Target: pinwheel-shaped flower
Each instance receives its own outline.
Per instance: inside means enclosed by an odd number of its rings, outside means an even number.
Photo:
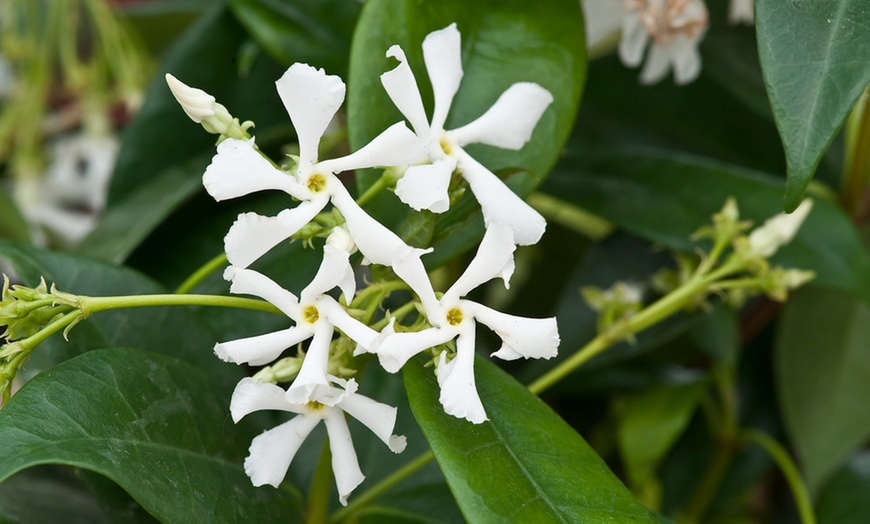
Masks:
[[[384,369],[394,374],[413,356],[425,350],[457,338],[455,357],[448,362],[446,352],[441,353],[436,372],[441,390],[440,401],[447,413],[477,423],[488,420],[476,389],[473,366],[475,354],[475,336],[476,322],[482,323],[494,331],[502,340],[503,346],[491,355],[507,360],[522,358],[551,358],[557,354],[559,339],[556,318],[536,319],[519,317],[502,313],[462,297],[478,286],[496,277],[501,277],[506,284],[513,271],[513,253],[515,249],[512,232],[507,225],[496,223],[487,230],[477,254],[463,274],[441,298],[435,311],[429,313],[429,322],[434,326],[418,332],[390,333],[374,348]]]
[[[454,23],[447,27],[427,35],[422,45],[425,62],[434,93],[434,107],[431,123],[427,118],[415,77],[408,64],[403,50],[397,45],[391,47],[386,54],[400,61],[397,67],[381,76],[382,84],[397,107],[408,120],[419,137],[426,141],[427,152],[410,166],[397,184],[396,193],[402,201],[417,210],[426,209],[438,213],[446,211],[449,205],[448,188],[452,174],[457,169],[461,172],[481,206],[486,224],[503,223],[511,226],[516,244],[527,245],[536,243],[544,232],[545,220],[492,173],[463,150],[464,145],[479,143],[514,150],[521,148],[530,138],[534,128],[553,98],[549,91],[534,83],[522,82],[511,85],[486,112],[471,123],[450,131],[444,129],[447,116],[463,75],[460,35]]]
[[[348,414],[366,426],[395,453],[401,453],[406,445],[406,437],[393,435],[397,409],[356,393],[357,385],[353,379],[346,381],[330,376],[329,382],[341,385],[341,389],[329,384],[307,403],[294,403],[288,401],[284,390],[278,386],[245,378],[237,386],[232,396],[230,409],[233,420],[237,422],[247,414],[260,410],[278,410],[296,413],[296,417],[254,438],[249,449],[249,455],[245,461],[245,470],[256,487],[268,484],[277,487],[281,483],[295,455],[304,441],[317,424],[323,420],[327,430],[332,458],[332,465],[341,504],[346,505],[348,496],[365,478],[360,469],[344,413]]]
[[[361,348],[371,348],[379,337],[378,333],[349,315],[337,301],[325,293],[336,287],[340,287],[348,303],[355,293],[354,274],[348,260],[350,252],[328,243],[324,247],[324,258],[314,279],[302,292],[299,299],[267,277],[255,271],[229,266],[224,277],[232,281],[231,292],[256,295],[270,302],[295,321],[296,325],[287,329],[262,335],[216,344],[214,350],[219,357],[228,362],[263,365],[275,360],[288,348],[310,338],[310,344],[297,377],[287,392],[288,402],[303,403],[318,397],[321,403],[332,405],[336,400],[331,400],[322,391],[333,391],[327,380],[330,345],[336,326]]]
[[[672,66],[674,71],[674,79],[677,84],[685,84],[694,80],[701,71],[701,59],[697,47],[706,31],[708,23],[708,13],[703,0],[623,0],[627,13],[623,20],[623,32],[619,47],[619,54],[623,63],[632,67],[638,66],[642,61],[647,44],[652,41],[640,78],[642,84],[651,84],[660,81]]]

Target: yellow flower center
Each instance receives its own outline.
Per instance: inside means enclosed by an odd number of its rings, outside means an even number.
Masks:
[[[324,408],[325,406],[319,402],[315,401],[309,401],[307,404],[307,408],[310,410],[314,411],[318,411]]]
[[[439,142],[442,149],[447,156],[452,155],[454,146],[451,142],[444,137],[442,137]]]
[[[324,190],[327,184],[327,180],[322,174],[315,173],[309,177],[306,183],[309,190],[314,193],[317,193]]]
[[[448,311],[446,315],[446,319],[449,324],[453,326],[457,326],[461,323],[463,319],[463,315],[462,311],[458,308],[454,307]]]
[[[318,321],[319,317],[319,313],[317,309],[313,304],[303,309],[303,317],[304,321],[312,324]]]

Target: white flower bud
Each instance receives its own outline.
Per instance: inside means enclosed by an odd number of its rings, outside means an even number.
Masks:
[[[353,254],[357,249],[357,248],[351,235],[346,226],[336,226],[332,231],[326,240],[326,244],[347,252]]]
[[[190,119],[199,124],[205,119],[214,115],[215,111],[216,99],[204,91],[199,89],[190,87],[179,80],[172,75],[168,73],[165,76],[166,81],[172,93]]]
[[[769,219],[761,226],[752,231],[748,238],[749,249],[747,255],[751,258],[767,258],[773,255],[778,249],[792,240],[811,209],[813,202],[809,199],[805,199],[795,211],[790,214],[781,213]]]

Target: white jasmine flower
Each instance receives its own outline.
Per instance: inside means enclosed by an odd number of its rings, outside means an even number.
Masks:
[[[448,362],[446,352],[442,353],[436,371],[441,391],[439,400],[448,414],[477,423],[488,420],[476,389],[473,368],[475,353],[475,336],[476,322],[482,323],[494,331],[502,340],[503,346],[491,355],[506,360],[514,360],[520,358],[550,358],[556,355],[559,342],[556,318],[534,319],[504,314],[462,297],[483,283],[497,277],[503,278],[506,286],[514,268],[513,261],[514,244],[513,233],[506,224],[496,223],[487,229],[477,254],[463,274],[443,296],[428,318],[433,327],[419,332],[391,333],[374,347],[381,364],[388,372],[395,373],[413,356],[429,348],[437,346],[456,338],[457,354]]]
[[[637,67],[642,61],[647,44],[651,42],[640,80],[644,85],[659,82],[673,67],[675,84],[681,85],[693,81],[701,71],[701,59],[697,47],[706,31],[708,24],[708,13],[703,0],[622,0],[627,13],[623,21],[622,37],[619,47],[619,55],[623,63],[631,67]]]
[[[755,0],[730,0],[729,7],[729,22],[735,24],[744,23],[750,25],[754,22],[754,4]]]
[[[421,154],[423,144],[402,122],[393,125],[360,150],[344,157],[319,162],[317,156],[320,138],[344,99],[345,87],[340,79],[304,64],[297,63],[290,67],[277,83],[278,91],[297,131],[300,149],[298,166],[293,174],[287,174],[276,168],[256,150],[253,139],[248,141],[228,139],[218,145],[217,153],[203,176],[203,182],[209,194],[219,201],[269,189],[282,190],[302,202],[294,208],[285,210],[274,217],[265,217],[252,212],[240,215],[225,238],[225,250],[232,265],[244,269],[280,242],[288,238],[308,223],[331,201],[343,216],[353,241],[369,262],[389,266],[419,295],[426,306],[435,303],[434,294],[427,295],[428,277],[419,256],[429,251],[410,247],[391,231],[373,219],[359,207],[335,174],[348,170],[407,163]]]
[[[325,387],[331,390],[325,397],[315,395],[308,403],[296,403],[288,401],[284,390],[278,386],[245,378],[237,386],[232,396],[230,409],[233,420],[237,422],[247,414],[260,410],[279,410],[298,414],[289,421],[265,432],[253,439],[245,463],[245,471],[251,479],[254,486],[271,485],[277,488],[284,478],[291,462],[304,441],[317,424],[322,420],[326,426],[332,458],[332,465],[341,504],[346,505],[348,496],[365,478],[360,469],[344,413],[358,420],[369,429],[395,453],[401,453],[406,445],[405,437],[391,434],[395,426],[397,409],[356,393],[357,385],[353,379],[346,381],[330,376],[329,381],[342,387],[338,388],[329,384]]]
[[[363,349],[372,347],[378,339],[378,333],[349,315],[345,309],[326,292],[336,287],[341,289],[348,304],[355,292],[354,274],[348,260],[349,252],[327,244],[324,248],[324,258],[318,271],[311,283],[303,290],[299,298],[267,277],[255,271],[231,266],[225,272],[225,278],[232,281],[230,292],[258,296],[270,302],[294,321],[296,325],[282,331],[216,344],[214,350],[217,356],[226,361],[240,364],[263,365],[274,361],[288,348],[310,338],[310,344],[297,377],[287,392],[288,401],[303,403],[318,397],[320,402],[332,405],[339,399],[330,400],[322,391],[331,391],[327,379],[330,347],[335,328],[339,329]]]
[[[419,137],[426,141],[427,153],[414,161],[422,164],[410,166],[397,184],[396,193],[402,201],[417,210],[426,209],[438,213],[446,211],[449,205],[448,188],[452,174],[457,168],[480,203],[486,225],[497,222],[509,224],[518,245],[535,244],[544,232],[545,220],[492,173],[467,154],[461,147],[469,144],[478,143],[514,150],[521,148],[530,138],[533,130],[553,98],[549,92],[537,84],[529,82],[516,83],[509,87],[485,113],[475,120],[457,129],[446,131],[444,127],[452,102],[463,76],[460,35],[454,23],[447,27],[429,34],[422,44],[425,63],[433,89],[435,102],[431,122],[427,117],[416,81],[402,49],[397,44],[387,51],[387,56],[396,58],[400,65],[380,76],[383,86],[397,107],[407,119]]]
[[[812,208],[812,199],[806,199],[790,214],[781,213],[769,219],[762,225],[752,231],[748,237],[748,249],[747,256],[751,258],[768,258],[778,251],[780,247],[789,243],[794,237]]]

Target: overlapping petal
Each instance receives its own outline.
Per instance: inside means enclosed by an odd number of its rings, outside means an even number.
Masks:
[[[397,45],[393,45],[386,53],[387,57],[396,58],[399,62],[398,66],[391,70],[382,74],[380,78],[383,86],[391,99],[402,114],[410,123],[414,131],[419,137],[426,138],[429,133],[429,124],[415,77],[408,63],[404,51]]]
[[[382,166],[391,166],[407,164],[418,160],[426,151],[426,143],[422,140],[406,126],[403,121],[392,125],[366,145],[355,152],[343,157],[324,161],[317,164],[317,170],[332,173],[338,173],[351,170]]]
[[[456,167],[456,160],[452,158],[438,159],[433,164],[425,164],[410,166],[396,185],[395,193],[401,201],[418,211],[425,209],[437,213],[441,213],[449,210],[449,197],[448,190],[451,180],[452,174]]]
[[[377,354],[381,365],[387,372],[396,373],[411,358],[417,354],[429,348],[435,347],[451,340],[458,334],[455,329],[433,327],[417,332],[410,332],[396,333],[385,338],[377,348]]]
[[[442,29],[429,33],[425,38],[422,45],[424,60],[433,90],[435,104],[430,127],[437,132],[442,131],[454,97],[459,87],[463,74],[461,59],[461,37],[455,23]]]
[[[312,331],[306,327],[293,326],[287,329],[256,336],[218,343],[214,347],[214,352],[223,361],[238,364],[247,364],[255,366],[264,365],[274,361],[287,349],[307,339],[312,335]]]
[[[203,175],[203,184],[209,194],[218,202],[265,190],[281,190],[298,199],[310,197],[310,192],[292,176],[277,169],[256,150],[253,137],[249,141],[227,138],[217,146],[217,153]]]
[[[301,322],[301,314],[298,300],[294,294],[283,288],[272,280],[259,272],[238,267],[230,266],[224,272],[224,279],[231,281],[230,292],[236,294],[248,294],[260,297],[274,305],[286,315],[297,322]]]
[[[513,254],[516,248],[514,242],[513,233],[509,227],[502,223],[494,223],[487,229],[476,254],[463,273],[445,294],[442,303],[449,303],[457,300],[482,284],[500,276],[507,287],[514,268],[513,259]]]
[[[447,414],[468,420],[476,424],[482,423],[488,419],[476,388],[476,383],[474,375],[475,339],[474,324],[470,323],[468,328],[464,329],[457,339],[457,352],[455,357],[446,363],[446,353],[441,353],[440,360],[436,370],[437,379],[440,387],[440,393],[439,400]]]
[[[556,318],[530,318],[511,315],[497,311],[480,304],[467,301],[463,301],[463,308],[473,313],[475,320],[485,325],[498,335],[503,343],[502,348],[490,355],[506,360],[514,360],[520,358],[541,358],[548,359],[557,355],[560,341]]]
[[[245,472],[251,479],[254,486],[270,485],[277,488],[282,482],[293,459],[304,441],[320,420],[319,418],[297,416],[287,422],[265,432],[254,438],[249,449],[249,454],[244,463]]]

